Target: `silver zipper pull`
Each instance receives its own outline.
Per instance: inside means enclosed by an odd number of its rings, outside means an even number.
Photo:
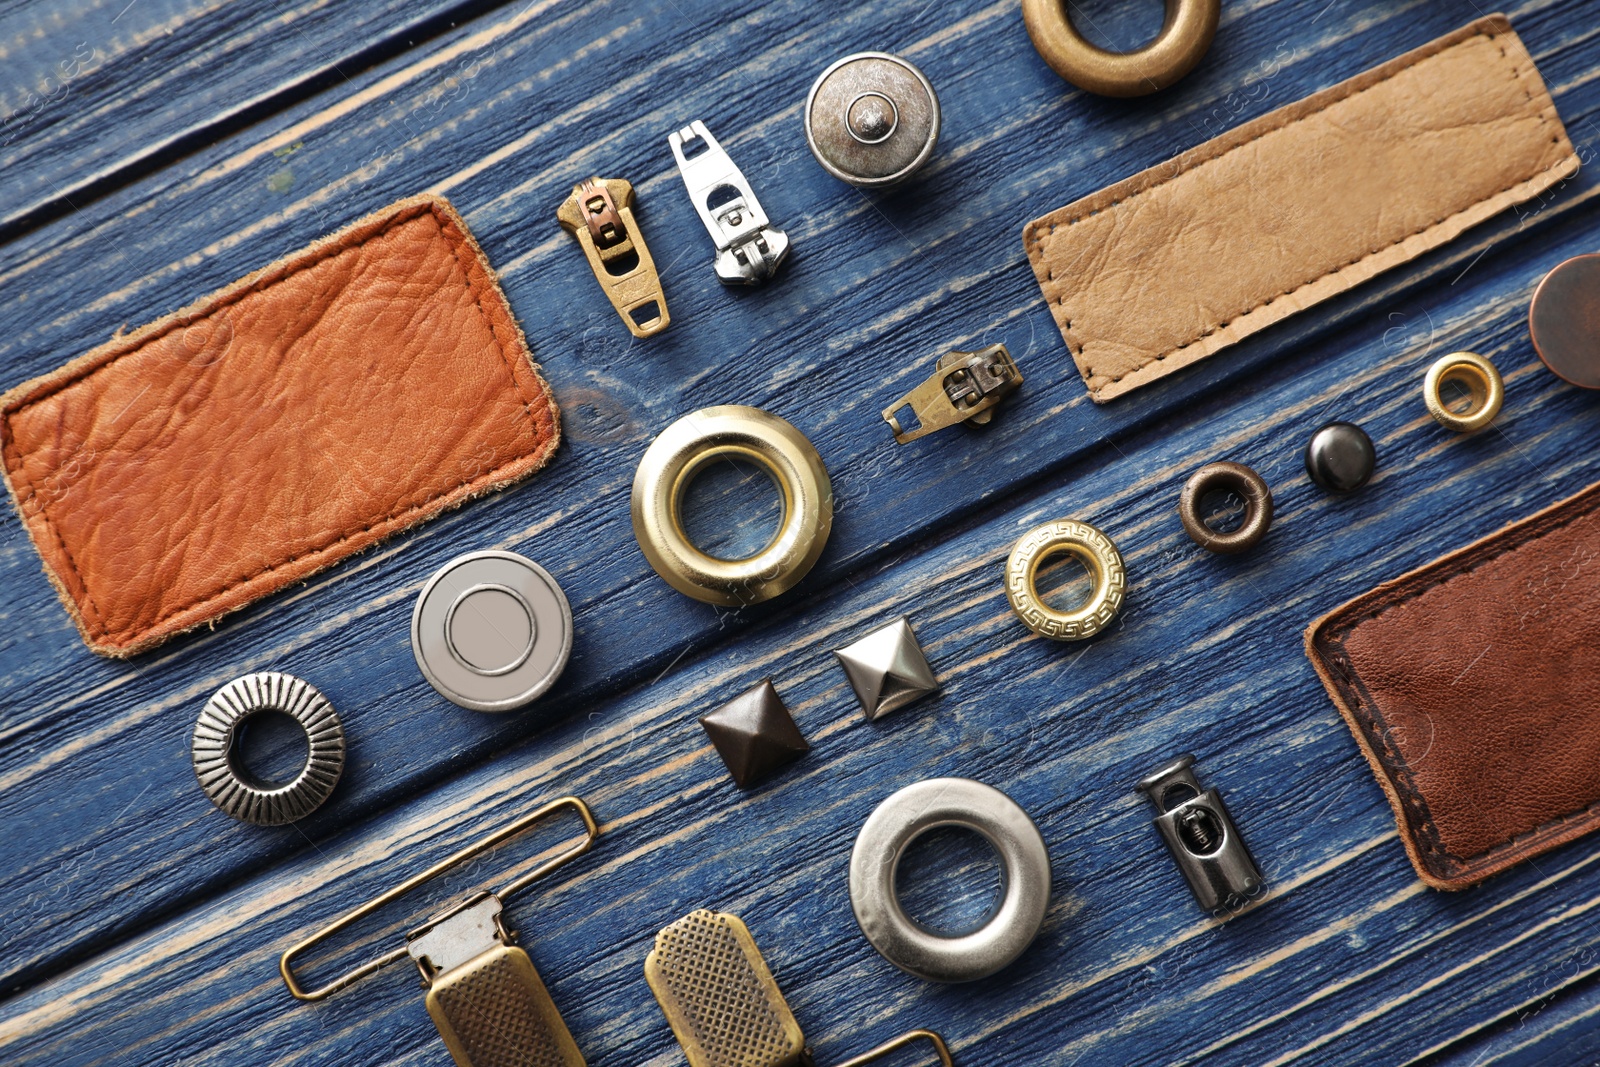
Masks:
[[[724,285],[758,285],[772,277],[788,253],[789,241],[784,231],[771,225],[749,184],[702,122],[697,120],[669,135],[669,142],[691,200],[716,245],[715,272]]]

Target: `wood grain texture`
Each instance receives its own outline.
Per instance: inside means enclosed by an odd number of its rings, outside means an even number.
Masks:
[[[391,199],[426,188],[450,195],[485,247],[567,413],[568,443],[541,477],[407,534],[205,632],[128,665],[97,660],[76,641],[13,514],[0,521],[0,819],[8,828],[0,893],[0,1042],[14,1063],[443,1063],[411,975],[391,972],[316,1006],[292,1002],[276,975],[276,954],[322,922],[501,821],[563,791],[585,795],[608,827],[594,853],[511,905],[511,916],[594,1067],[683,1062],[642,979],[642,961],[657,928],[698,905],[734,910],[750,924],[824,1063],[916,1024],[944,1031],[962,1064],[1578,1062],[1591,1055],[1600,863],[1583,841],[1462,895],[1426,891],[1410,874],[1382,796],[1299,649],[1304,622],[1360,591],[1600,478],[1597,401],[1544,372],[1526,339],[1526,298],[1545,269],[1600,242],[1592,176],[1137,396],[1097,411],[1079,383],[1020,252],[1021,222],[1472,19],[1473,4],[1283,0],[1231,5],[1206,63],[1176,88],[1143,102],[1099,101],[1067,88],[1036,58],[1011,3],[629,5],[548,1],[502,6],[159,167],[0,247],[0,367],[17,382],[232,279]],[[1051,847],[1058,883],[1044,934],[1015,966],[973,987],[931,987],[900,974],[868,948],[850,914],[843,878],[854,833],[879,799],[931,774],[963,774],[1004,788],[1035,815]],[[794,594],[757,609],[724,613],[674,594],[643,563],[626,518],[632,470],[652,435],[686,410],[723,401],[769,406],[813,437],[839,493],[834,536],[816,571]],[[578,625],[573,661],[556,692],[526,712],[493,718],[449,706],[420,679],[408,646],[409,611],[426,576],[460,551],[507,547],[543,562],[567,589]],[[329,695],[347,725],[351,762],[330,804],[302,825],[269,830],[231,825],[195,788],[186,747],[201,702],[232,676],[269,668],[301,674]],[[924,174],[897,193],[864,195],[827,178],[805,150],[799,106],[821,66],[863,46],[896,50],[922,66],[942,96],[946,131]],[[1091,644],[1064,647],[1029,636],[1007,609],[999,572],[1010,543],[1030,524],[1061,516],[1090,520],[1116,538],[1130,567],[1130,599],[1117,627]],[[1265,899],[1225,925],[1197,913],[1131,782],[1184,748],[1221,790],[1270,879]],[[796,247],[784,274],[764,291],[725,292],[664,144],[667,132],[698,116],[716,133]],[[631,344],[552,214],[574,181],[591,173],[632,179],[675,322],[665,335]],[[956,430],[897,448],[876,412],[927,373],[938,351],[1005,340],[1029,379],[987,433]],[[815,747],[767,788],[738,793],[692,719],[770,674]],[[1600,147],[1600,27],[1580,0],[1544,0],[1510,7],[1585,161]],[[1275,489],[1279,518],[1260,551],[1227,560],[1194,549],[1173,512],[1187,472],[1218,457],[1251,463]],[[863,720],[829,651],[897,613],[909,614],[946,691],[873,725]],[[1436,428],[1420,406],[1420,376],[1433,356],[1463,346],[1493,357],[1507,377],[1507,406],[1492,430],[1463,439]],[[1379,446],[1379,476],[1352,498],[1327,498],[1305,480],[1299,452],[1314,427],[1335,416],[1363,423]],[[142,133],[89,125],[111,152],[137,156]],[[332,21],[328,48],[358,49],[370,30]],[[1140,21],[1090,6],[1111,41]],[[388,945],[414,915],[395,914],[369,943]]]

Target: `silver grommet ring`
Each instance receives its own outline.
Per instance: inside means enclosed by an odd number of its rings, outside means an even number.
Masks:
[[[1073,25],[1066,11],[1066,0],[1022,0],[1024,23],[1037,52],[1058,75],[1080,88],[1105,96],[1134,97],[1149,94],[1174,84],[1193,69],[1210,47],[1220,19],[1221,0],[1166,0],[1164,24],[1154,40],[1142,48],[1123,53],[1106,51],[1088,42]]]
[[[1442,427],[1458,432],[1472,432],[1487,426],[1499,412],[1503,403],[1504,387],[1500,374],[1488,359],[1474,352],[1460,351],[1442,357],[1432,364],[1425,376],[1423,391],[1425,405],[1430,414]],[[1462,412],[1453,411],[1443,398],[1442,392],[1446,381],[1455,382],[1467,388],[1470,394],[1469,406]]]
[[[849,890],[854,913],[865,936],[877,951],[902,970],[926,980],[951,983],[981,980],[1008,965],[1026,949],[1040,930],[1050,900],[1052,875],[1047,847],[1037,827],[1024,810],[1001,791],[967,778],[941,778],[922,781],[901,789],[882,802],[865,823],[856,840],[850,866]],[[954,937],[935,935],[906,915],[899,902],[896,886],[897,865],[912,842],[932,829],[949,826],[967,828],[984,836],[998,853],[1002,870],[1003,897],[991,918],[979,929]]]
[[[821,459],[809,440],[789,422],[764,410],[742,405],[721,405],[698,410],[674,422],[655,439],[640,462],[632,489],[631,512],[635,536],[651,567],[675,589],[695,599],[712,604],[741,606],[762,602],[787,591],[806,575],[819,557],[831,531],[833,504],[830,480]],[[765,469],[783,496],[779,532],[765,548],[747,559],[725,560],[706,554],[692,543],[681,523],[680,508],[685,490],[699,472],[721,459],[745,459]]]
[[[193,733],[192,756],[195,773],[207,797],[224,813],[236,819],[259,825],[280,825],[296,821],[316,810],[330,795],[340,777],[345,760],[345,740],[342,725],[330,702],[315,687],[296,677],[278,671],[242,675],[216,692],[203,708]],[[259,781],[235,761],[234,745],[240,725],[256,714],[272,710],[287,715],[300,725],[307,737],[307,759],[295,777],[285,784],[273,784]]]
[[[1092,525],[1074,520],[1060,520],[1041,525],[1025,533],[1013,547],[1006,565],[1006,592],[1012,609],[1031,631],[1058,641],[1076,641],[1093,637],[1111,624],[1123,604],[1127,582],[1125,567],[1121,555],[1109,537]],[[1046,604],[1037,592],[1037,571],[1046,560],[1061,555],[1070,555],[1079,560],[1089,573],[1094,588],[1086,602],[1072,611],[1059,611]]]

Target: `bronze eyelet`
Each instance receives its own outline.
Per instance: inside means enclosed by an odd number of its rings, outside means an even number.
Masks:
[[[1194,542],[1207,550],[1221,554],[1234,554],[1252,549],[1265,535],[1273,518],[1273,500],[1267,484],[1252,468],[1234,462],[1216,462],[1204,465],[1192,474],[1183,487],[1178,510],[1184,529]],[[1245,502],[1245,518],[1238,529],[1225,533],[1214,530],[1204,521],[1200,506],[1206,495],[1215,491],[1230,491],[1238,494]]]

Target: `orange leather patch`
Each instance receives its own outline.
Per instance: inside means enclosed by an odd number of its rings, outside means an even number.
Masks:
[[[424,196],[401,201],[168,317],[114,340],[0,398],[0,435],[7,486],[52,579],[90,648],[109,655],[128,656],[274,592],[425,518],[531,474],[546,462],[559,443],[558,410],[486,259],[447,200]]]

